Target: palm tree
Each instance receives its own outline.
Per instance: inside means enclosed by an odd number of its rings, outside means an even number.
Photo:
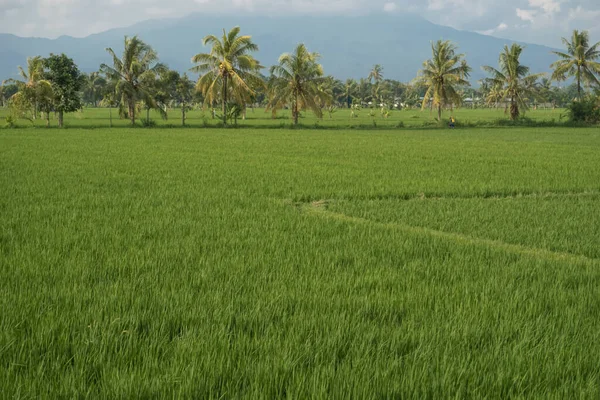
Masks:
[[[281,108],[287,105],[291,106],[294,124],[298,125],[299,111],[307,108],[312,110],[318,118],[322,118],[322,111],[318,100],[323,100],[326,95],[321,92],[319,86],[324,80],[324,74],[322,66],[317,62],[320,57],[319,53],[309,52],[304,44],[299,44],[292,54],[285,53],[280,56],[278,65],[273,66],[270,71],[273,76],[271,83],[271,97],[269,105],[271,109]]]
[[[84,99],[89,103],[96,107],[102,96],[101,95],[107,83],[106,79],[100,75],[100,72],[93,72],[86,76],[84,92]]]
[[[27,57],[27,71],[20,66],[18,66],[19,74],[22,79],[22,81],[10,79],[5,82],[17,84],[22,100],[31,103],[32,111],[32,116],[34,120],[36,119],[40,100],[40,96],[46,98],[49,85],[50,85],[44,78],[43,58],[41,56]]]
[[[344,99],[343,99],[349,109],[350,109],[353,101],[353,99],[357,89],[357,84],[355,80],[351,79],[347,79],[344,85],[344,91],[343,95]]]
[[[105,73],[109,79],[113,79],[118,82],[116,90],[122,95],[121,105],[127,106],[129,118],[132,124],[135,124],[136,114],[136,106],[139,101],[149,104],[156,108],[156,102],[152,97],[149,88],[145,87],[144,83],[148,76],[155,76],[165,69],[164,65],[158,63],[158,55],[152,48],[141,40],[136,36],[130,38],[126,36],[124,40],[124,49],[121,60],[110,47],[105,50],[113,57],[113,66],[111,67],[105,64],[101,64],[100,70]]]
[[[456,54],[457,47],[450,41],[445,41],[439,40],[432,45],[432,58],[423,63],[423,68],[420,72],[417,78],[417,83],[427,88],[422,103],[422,110],[431,102],[431,106],[437,107],[438,113],[438,121],[441,121],[442,108],[449,105],[460,105],[462,99],[459,92],[457,91],[459,86],[470,86],[469,82],[465,79],[469,77],[471,69],[466,62],[463,54]]]
[[[373,81],[376,83],[374,84],[379,84],[383,79],[383,68],[380,64],[376,64],[370,72],[367,79],[369,80],[369,82]]]
[[[528,110],[528,98],[537,96],[537,80],[544,74],[529,74],[529,67],[522,65],[519,59],[524,47],[514,43],[510,48],[505,45],[499,57],[499,70],[490,66],[482,66],[483,70],[491,74],[490,83],[501,91],[501,99],[510,103],[510,114],[511,120],[516,120],[519,116],[522,110]]]
[[[221,39],[213,35],[206,36],[203,40],[203,44],[212,46],[210,53],[199,53],[192,58],[192,62],[198,64],[191,71],[202,74],[197,83],[197,88],[202,91],[206,104],[212,104],[220,98],[222,105],[223,123],[227,125],[227,104],[230,98],[240,105],[244,105],[254,93],[254,88],[259,87],[264,84],[258,71],[263,68],[260,64],[250,53],[258,50],[258,46],[252,41],[251,36],[239,36],[240,27],[235,27],[227,34],[223,29],[223,35]]]
[[[589,32],[574,30],[572,36],[571,43],[565,38],[561,39],[567,48],[567,52],[552,52],[561,58],[550,66],[554,69],[551,79],[560,81],[564,80],[568,77],[576,77],[578,92],[578,97],[581,98],[582,86],[582,81],[589,85],[594,84],[600,86],[600,82],[597,75],[600,75],[600,63],[596,61],[600,59],[599,42],[591,46],[589,42]]]

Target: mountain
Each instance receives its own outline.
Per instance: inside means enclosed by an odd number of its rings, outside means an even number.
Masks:
[[[203,51],[202,38],[208,34],[217,34],[236,25],[242,26],[242,33],[251,35],[260,48],[257,57],[263,65],[269,66],[276,63],[280,53],[292,51],[297,43],[304,42],[310,50],[320,52],[325,72],[340,79],[366,77],[374,63],[383,65],[385,78],[409,81],[415,77],[423,61],[431,56],[430,42],[439,39],[449,39],[458,44],[460,52],[465,53],[469,64],[473,67],[472,82],[485,76],[480,67],[487,64],[496,67],[499,53],[504,45],[512,41],[437,25],[415,15],[374,14],[363,16],[306,16],[264,17],[253,15],[235,16],[196,14],[182,18],[146,21],[127,28],[119,28],[82,38],[63,36],[56,39],[23,38],[8,34],[0,34],[0,79],[16,77],[17,65],[25,65],[27,56],[42,55],[64,52],[75,60],[83,72],[96,71],[101,63],[111,61],[104,48],[111,47],[120,55],[124,35],[138,35],[157,50],[162,60],[172,68],[184,72],[192,66],[190,60],[193,55]],[[522,58],[523,63],[531,67],[532,72],[547,72],[555,58],[548,47],[527,43]]]

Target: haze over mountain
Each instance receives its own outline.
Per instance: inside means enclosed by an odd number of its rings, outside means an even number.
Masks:
[[[158,51],[161,61],[182,72],[187,71],[192,65],[190,60],[193,55],[208,50],[202,46],[202,38],[208,34],[217,34],[236,25],[242,26],[242,34],[250,34],[261,49],[255,56],[266,66],[274,64],[282,53],[292,51],[297,43],[304,42],[310,50],[321,53],[326,74],[342,79],[366,77],[374,63],[383,65],[385,78],[409,81],[415,77],[424,60],[431,56],[430,42],[439,39],[449,39],[458,44],[460,52],[464,53],[473,70],[471,80],[474,82],[485,76],[480,67],[487,64],[496,66],[499,53],[504,45],[512,41],[434,24],[417,15],[379,13],[363,16],[308,16],[268,17],[252,15],[244,16],[218,16],[196,13],[183,18],[145,21],[127,28],[114,29],[82,38],[63,36],[56,39],[23,38],[8,34],[0,34],[0,79],[17,77],[17,65],[26,66],[26,57],[38,55],[46,56],[50,53],[64,53],[75,59],[82,71],[89,72],[97,70],[100,64],[112,62],[104,49],[111,46],[119,55],[122,51],[124,35],[138,35]],[[527,44],[521,62],[531,67],[532,72],[547,72],[551,63],[556,60],[549,47]]]

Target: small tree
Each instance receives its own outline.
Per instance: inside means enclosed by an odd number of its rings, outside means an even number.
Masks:
[[[182,126],[185,126],[186,116],[187,112],[191,109],[191,104],[193,100],[195,83],[188,78],[187,74],[185,74],[179,78],[177,83],[176,90],[176,98],[179,103],[181,108],[182,118]]]
[[[45,77],[51,83],[54,100],[54,110],[58,112],[58,123],[59,127],[63,127],[64,123],[64,112],[73,112],[81,109],[82,105],[79,93],[82,89],[84,82],[84,77],[77,67],[73,60],[64,54],[58,55],[51,54],[48,58],[44,59],[43,63],[45,70]]]

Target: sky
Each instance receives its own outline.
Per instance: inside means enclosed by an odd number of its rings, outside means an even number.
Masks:
[[[194,12],[221,13],[248,13],[272,15],[282,14],[329,15],[357,14],[378,12],[395,13],[416,13],[435,23],[452,27],[519,41],[560,47],[560,36],[569,36],[573,29],[589,30],[593,41],[600,41],[600,0],[424,0],[420,1],[396,0],[0,0],[0,32],[22,36],[55,37],[66,35],[81,37],[118,27],[125,27],[144,20],[185,16]]]

